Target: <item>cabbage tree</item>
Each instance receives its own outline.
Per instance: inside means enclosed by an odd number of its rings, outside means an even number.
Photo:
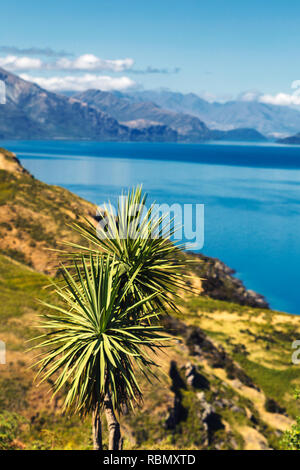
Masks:
[[[91,222],[87,220],[83,223],[74,225],[75,229],[81,234],[86,243],[81,245],[72,243],[66,243],[76,251],[72,255],[79,256],[83,254],[95,256],[114,256],[115,260],[120,266],[120,273],[124,284],[130,281],[129,295],[136,301],[146,298],[150,295],[155,294],[151,301],[144,304],[144,309],[151,308],[166,313],[169,309],[176,310],[176,299],[182,289],[186,289],[186,279],[185,272],[188,261],[184,259],[182,251],[183,245],[176,244],[170,240],[178,228],[168,213],[162,214],[158,212],[157,207],[154,203],[147,208],[147,195],[142,193],[142,187],[137,187],[122,195],[119,199],[116,212],[110,202],[104,206],[99,216],[100,220],[97,227]]]
[[[83,257],[74,263],[73,270],[63,268],[64,286],[56,285],[55,290],[61,301],[58,305],[43,303],[47,310],[40,325],[46,332],[37,338],[38,342],[33,348],[42,348],[43,352],[36,364],[41,383],[52,377],[53,383],[53,396],[66,389],[63,410],[83,415],[92,414],[94,449],[102,449],[101,412],[105,411],[109,432],[109,449],[121,449],[120,425],[116,417],[122,410],[124,405],[132,407],[141,400],[142,396],[137,374],[138,370],[149,380],[156,375],[152,369],[156,364],[153,360],[153,354],[161,348],[169,338],[163,334],[162,327],[151,322],[152,317],[160,314],[152,308],[147,308],[161,293],[159,288],[151,288],[151,293],[129,303],[124,302],[132,288],[133,280],[129,278],[125,283],[120,271],[120,266],[115,257],[90,256],[88,260]]]

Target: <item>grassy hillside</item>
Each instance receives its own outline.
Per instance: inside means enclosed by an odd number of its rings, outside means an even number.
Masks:
[[[96,213],[95,207],[90,203],[62,188],[57,186],[50,186],[37,180],[22,168],[13,154],[0,148],[0,251],[32,267],[41,272],[54,274],[58,259],[54,252],[49,252],[49,249],[61,248],[57,242],[66,239],[78,242],[78,237],[69,226],[81,217],[93,218]]]
[[[237,296],[237,286],[229,271],[226,276],[217,261],[203,258],[203,262],[194,266],[192,281],[199,293],[182,297],[178,318],[166,318],[165,325],[174,338],[173,344],[156,360],[161,364],[160,381],[151,385],[142,379],[145,399],[140,408],[123,416],[121,422],[127,449],[229,449],[278,448],[282,431],[289,427],[298,411],[293,396],[294,388],[300,384],[300,367],[291,363],[291,342],[300,337],[300,322],[298,317],[251,306],[248,296]],[[74,239],[75,235],[67,225],[81,215],[93,216],[94,206],[61,188],[49,186],[36,180],[19,166],[13,155],[2,152],[5,158],[0,159],[0,249],[0,339],[7,344],[7,365],[0,365],[0,449],[92,449],[90,419],[81,422],[77,417],[64,416],[61,412],[61,395],[52,403],[48,393],[50,382],[38,387],[34,383],[34,372],[28,367],[33,361],[33,353],[28,351],[27,340],[37,335],[35,325],[42,308],[36,299],[48,299],[52,296],[47,274],[54,276],[57,268],[57,256],[47,249],[56,247],[57,238]],[[199,279],[204,270],[208,276],[205,282]]]

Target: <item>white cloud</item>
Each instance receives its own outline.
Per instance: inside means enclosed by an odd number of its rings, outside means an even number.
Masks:
[[[43,63],[40,59],[36,58],[28,57],[22,56],[24,57],[19,57],[11,55],[10,55],[3,58],[0,57],[0,67],[2,67],[12,71],[21,70],[38,69],[42,68]]]
[[[92,71],[102,71],[106,70],[114,72],[121,72],[130,69],[134,63],[133,59],[129,58],[113,60],[104,60],[92,54],[84,54],[74,59],[70,59],[64,58],[58,60],[55,64],[55,68],[59,70],[69,70]]]
[[[134,60],[131,58],[117,59],[113,60],[109,59],[103,59],[93,54],[84,54],[77,57],[70,57],[70,53],[65,53],[66,55],[62,57],[63,51],[57,53],[51,49],[30,48],[23,50],[28,51],[28,55],[40,52],[44,52],[44,59],[25,56],[17,55],[8,55],[5,57],[0,57],[0,66],[12,72],[25,72],[33,70],[37,70],[49,72],[86,72],[102,72],[119,73],[127,70],[134,74],[166,74],[177,73],[181,70],[177,67],[173,69],[163,68],[156,68],[149,66],[144,69],[134,69]],[[0,51],[12,50],[23,51],[15,48],[9,48],[6,46],[0,47]]]
[[[300,105],[300,97],[297,93],[289,94],[283,93],[279,93],[274,95],[268,94],[262,95],[259,99],[260,102],[270,104],[285,106]]]
[[[43,70],[80,71],[89,71],[100,72],[104,71],[119,72],[132,68],[134,61],[130,58],[111,60],[104,60],[92,54],[85,54],[73,59],[65,57],[54,60],[47,61],[30,57],[9,55],[5,57],[0,57],[0,66],[12,71],[22,70],[23,71],[37,69]]]
[[[21,74],[21,78],[28,81],[33,82],[46,89],[52,91],[65,91],[69,90],[78,91],[84,91],[88,89],[99,89],[104,91],[125,90],[135,86],[136,84],[133,80],[126,76],[116,77],[92,74],[86,74],[82,76],[65,76],[43,77],[36,77],[25,74]]]
[[[278,105],[285,106],[299,106],[300,104],[300,80],[294,80],[291,85],[291,88],[296,91],[289,93],[285,93],[281,92],[274,95],[268,94],[261,95],[258,100],[263,103]]]
[[[261,95],[263,94],[256,90],[249,90],[240,94],[237,98],[240,101],[250,102],[253,101],[259,101]]]

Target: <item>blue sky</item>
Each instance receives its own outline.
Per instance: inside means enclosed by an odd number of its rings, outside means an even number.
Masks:
[[[294,96],[291,83],[300,78],[298,54],[300,39],[299,19],[300,15],[300,2],[296,0],[237,1],[233,0],[188,0],[184,1],[170,0],[151,1],[123,0],[55,0],[44,2],[34,0],[2,2],[0,45],[27,49],[48,47],[58,51],[65,51],[75,54],[68,57],[69,65],[62,67],[53,64],[53,58],[38,56],[43,63],[30,70],[30,63],[23,62],[25,66],[7,63],[7,57],[38,57],[21,51],[0,50],[0,65],[31,78],[53,78],[69,76],[83,84],[80,77],[87,73],[107,77],[105,84],[108,90],[111,78],[115,88],[135,85],[146,88],[167,87],[177,91],[194,92],[222,99],[231,98],[249,90],[276,96],[280,93]],[[129,65],[121,65],[122,70],[116,71],[102,63],[95,71],[73,67],[77,56],[94,55],[100,60],[117,60],[132,59]],[[50,88],[56,85],[53,79],[53,83],[45,82]],[[123,76],[129,80],[116,81]]]

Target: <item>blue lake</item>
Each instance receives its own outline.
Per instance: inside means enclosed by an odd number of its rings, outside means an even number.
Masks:
[[[274,309],[300,314],[299,274],[300,264],[300,147],[292,147],[272,145],[228,144],[176,144],[69,142],[37,142],[1,141],[0,145],[15,152],[25,167],[38,178],[48,183],[60,185],[97,204],[101,204],[110,199],[114,202],[121,190],[141,182],[151,198],[160,203],[197,203],[205,205],[205,242],[202,252],[210,256],[218,257],[237,271],[236,275],[244,281],[247,287],[264,295]]]

